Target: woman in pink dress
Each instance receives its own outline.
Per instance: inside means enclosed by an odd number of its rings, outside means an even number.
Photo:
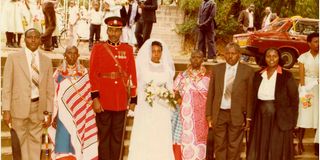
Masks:
[[[181,144],[181,152],[183,160],[204,160],[206,157],[206,147],[208,131],[208,125],[205,114],[207,94],[209,86],[210,77],[206,69],[202,64],[203,60],[203,55],[201,51],[196,50],[192,54],[190,59],[191,65],[187,69],[187,70],[179,74],[175,80],[174,85],[174,90],[176,91],[176,95],[181,98],[180,104],[181,110],[180,114],[182,123]]]

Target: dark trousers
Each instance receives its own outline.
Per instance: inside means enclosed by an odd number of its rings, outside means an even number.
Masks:
[[[117,160],[119,159],[121,146],[123,144],[122,139],[124,124],[125,115],[126,111],[109,111],[105,110],[104,112],[98,113],[96,115],[96,122],[98,129],[98,134],[99,144],[98,148],[99,160]]]
[[[214,160],[214,146],[213,133],[213,129],[211,128],[209,128],[207,143],[207,149],[206,156],[206,160]]]
[[[220,110],[218,117],[218,119],[214,127],[213,135],[214,139],[214,146],[215,156],[217,160],[240,160],[241,146],[241,145],[243,138],[243,129],[242,125],[238,126],[233,125],[231,121],[231,114],[230,110]]]
[[[100,39],[101,25],[90,24],[90,33],[89,44],[89,48],[91,49],[93,45],[93,40],[95,36],[95,42],[98,42]]]
[[[144,21],[140,20],[138,22],[137,20],[135,32],[135,36],[137,41],[138,48],[142,48],[141,47],[143,44],[143,22]]]
[[[202,51],[204,55],[204,57],[206,57],[210,59],[214,58],[216,56],[215,49],[214,33],[212,28],[203,28],[205,29],[200,29],[199,31],[198,48],[198,49]],[[208,48],[208,53],[206,47],[206,45]]]
[[[44,44],[44,49],[46,50],[50,50],[52,47],[52,33],[54,32],[56,25],[56,19],[54,7],[54,4],[50,2],[46,2],[48,3],[44,3],[42,7],[43,7],[43,10],[45,22],[45,31],[42,36],[41,39],[42,44]]]
[[[6,44],[8,47],[12,47],[14,42],[14,38],[15,34],[12,32],[5,32],[7,41],[6,40]]]
[[[141,47],[145,41],[149,39],[152,31],[153,23],[152,21],[143,21],[139,20],[136,25],[135,35],[137,40],[138,48],[142,48]]]

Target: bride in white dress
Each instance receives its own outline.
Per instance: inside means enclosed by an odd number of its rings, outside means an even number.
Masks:
[[[138,84],[138,104],[135,109],[134,114],[134,121],[131,136],[131,142],[129,148],[128,160],[174,160],[174,157],[172,145],[171,116],[171,106],[163,100],[155,99],[151,107],[146,100],[146,95],[145,90],[147,83],[151,82],[159,85],[165,83],[168,89],[172,90],[173,80],[175,72],[174,64],[167,47],[164,43],[159,40],[148,39],[144,44],[139,51],[136,61]]]

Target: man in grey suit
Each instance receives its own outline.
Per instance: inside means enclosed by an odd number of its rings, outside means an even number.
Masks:
[[[206,62],[208,60],[212,62],[217,62],[216,59],[214,35],[215,23],[214,19],[216,12],[216,3],[211,0],[203,0],[202,4],[199,9],[198,18],[197,24],[199,28],[198,48],[198,49],[202,51]],[[208,53],[207,51],[206,46],[207,44],[208,49]],[[207,53],[209,54],[207,56],[206,52]]]
[[[254,17],[254,11],[255,7],[254,4],[250,4],[250,6],[246,9],[241,11],[239,15],[238,20],[239,25],[245,34],[247,32],[251,32],[255,31],[254,22],[255,18]]]
[[[40,159],[41,147],[42,128],[50,126],[51,120],[51,115],[53,107],[53,102],[54,90],[52,74],[52,64],[50,59],[43,54],[39,52],[38,48],[41,40],[40,33],[37,29],[31,28],[25,32],[25,38],[26,48],[21,49],[16,53],[9,54],[5,64],[3,78],[3,92],[2,102],[3,118],[6,124],[12,123],[12,127],[16,130],[20,143],[22,155],[22,160],[35,160]],[[45,122],[43,111],[49,112],[49,116]]]
[[[248,130],[250,125],[253,96],[252,93],[252,83],[254,74],[254,70],[250,67],[239,62],[240,56],[241,54],[239,45],[231,41],[225,48],[225,58],[227,63],[222,63],[214,66],[209,88],[206,107],[206,115],[209,125],[213,130],[214,147],[215,155],[217,160],[240,160],[241,146],[240,148],[243,138],[243,129]],[[244,117],[244,112],[246,112],[247,117]]]

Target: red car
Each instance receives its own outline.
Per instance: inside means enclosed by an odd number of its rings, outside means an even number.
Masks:
[[[268,48],[278,48],[282,54],[282,59],[286,62],[284,66],[286,68],[291,68],[295,63],[300,54],[304,53],[309,50],[309,47],[306,40],[308,34],[319,31],[319,20],[315,19],[297,17],[291,18],[279,18],[273,21],[269,26],[255,32],[250,33],[238,34],[233,36],[233,40],[238,43],[241,47],[246,49],[244,55],[255,56],[257,64],[261,59],[261,58],[265,52]]]

